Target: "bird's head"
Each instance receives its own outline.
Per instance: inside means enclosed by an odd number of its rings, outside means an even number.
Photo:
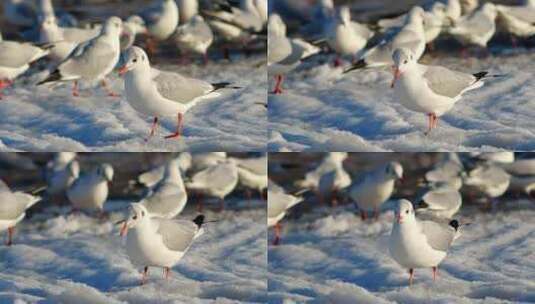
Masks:
[[[413,54],[409,49],[403,48],[398,48],[393,52],[392,57],[394,63],[393,68],[393,76],[394,76],[391,87],[393,87],[395,83],[404,72],[408,69],[416,62],[415,58]]]
[[[140,223],[148,216],[148,212],[146,208],[140,203],[132,203],[130,206],[130,213],[127,219],[121,222],[120,236],[125,236],[127,233],[129,228],[130,229],[136,227]]]
[[[132,71],[140,67],[149,67],[149,62],[148,57],[144,50],[136,46],[131,46],[124,54],[122,60],[123,66],[119,68],[119,75],[123,75],[130,71]]]
[[[411,202],[405,199],[401,199],[397,207],[395,212],[396,220],[397,223],[400,224],[406,223],[414,220],[415,216],[413,206]]]

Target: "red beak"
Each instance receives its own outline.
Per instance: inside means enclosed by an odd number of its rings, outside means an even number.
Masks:
[[[120,236],[123,237],[127,235],[128,228],[127,223],[127,221],[124,221],[123,225],[121,227],[120,232]]]
[[[393,77],[394,75],[393,80],[391,84],[391,88],[393,88],[395,84],[395,83],[399,78],[401,76],[401,72],[400,72],[399,68],[395,67],[397,68],[394,68]]]
[[[128,72],[128,69],[126,65],[125,65],[121,67],[120,67],[118,71],[119,75],[122,76]]]

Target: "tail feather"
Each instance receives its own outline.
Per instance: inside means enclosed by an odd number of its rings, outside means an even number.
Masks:
[[[57,81],[61,80],[62,78],[61,74],[59,70],[55,70],[54,72],[50,74],[47,78],[37,83],[38,86],[43,84],[45,83]]]
[[[350,72],[354,70],[365,68],[367,65],[364,59],[362,59],[357,62],[357,63],[354,64],[348,69],[343,72],[345,74]]]

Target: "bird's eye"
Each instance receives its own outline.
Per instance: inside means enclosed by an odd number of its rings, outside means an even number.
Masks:
[[[137,62],[137,58],[132,60],[134,61],[132,62],[136,63]]]
[[[406,60],[405,59],[403,63],[406,64],[407,64],[408,61]]]
[[[135,215],[131,218],[134,220],[137,220],[137,215]]]
[[[406,210],[406,214],[409,214],[409,210]]]

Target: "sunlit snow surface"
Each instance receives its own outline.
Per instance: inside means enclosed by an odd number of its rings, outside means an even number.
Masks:
[[[350,304],[355,303],[535,303],[535,230],[533,201],[514,200],[500,203],[495,213],[479,212],[477,208],[463,207],[460,217],[461,221],[472,223],[454,244],[446,258],[440,266],[437,282],[433,282],[431,269],[416,269],[414,285],[409,288],[407,270],[402,268],[388,255],[388,240],[394,216],[393,211],[385,211],[377,222],[362,222],[352,206],[342,207],[334,210],[329,208],[316,208],[313,212],[298,216],[299,212],[290,213],[287,219],[282,221],[283,228],[282,243],[278,246],[269,246],[269,283],[270,303],[282,303],[284,298],[298,302]],[[394,202],[390,202],[386,208],[392,208]],[[273,239],[273,230],[268,236]]]
[[[219,220],[205,225],[205,233],[198,238],[180,262],[173,268],[168,282],[163,278],[162,269],[150,267],[148,283],[140,287],[140,270],[132,265],[125,251],[125,247],[118,233],[118,227],[112,223],[122,219],[122,212],[114,212],[109,220],[102,222],[82,214],[68,215],[52,215],[52,210],[47,208],[48,216],[38,212],[32,219],[23,221],[18,227],[12,248],[0,245],[0,303],[9,303],[21,300],[30,303],[156,303],[252,303],[266,301],[266,278],[267,258],[266,247],[265,202],[256,200],[252,209],[245,201],[228,200],[226,211],[219,213],[205,211],[207,220]],[[195,207],[191,207],[178,217],[188,219],[195,217]],[[237,203],[242,207],[232,210]]]
[[[493,74],[505,74],[503,78],[489,79],[483,88],[468,93],[445,115],[440,119],[438,128],[429,136],[423,136],[427,126],[427,117],[423,114],[410,111],[397,102],[390,85],[393,78],[389,69],[372,69],[351,72],[342,76],[342,68],[332,68],[332,57],[322,58],[326,62],[318,65],[318,59],[312,59],[290,74],[284,85],[286,89],[284,95],[269,95],[269,112],[270,122],[269,151],[381,151],[492,150],[506,149],[511,150],[535,150],[535,65],[535,52],[531,49],[493,51],[494,55],[480,59],[472,58],[462,59],[456,51],[425,56],[423,60],[426,64],[441,65],[457,70],[473,73],[486,70]],[[274,81],[270,80],[271,88]]]
[[[265,150],[267,134],[267,114],[264,106],[266,98],[266,71],[264,66],[258,67],[265,60],[263,56],[257,55],[249,58],[241,57],[230,63],[226,62],[211,63],[206,66],[198,65],[181,66],[172,61],[160,62],[155,65],[159,69],[178,72],[185,76],[203,79],[213,83],[222,82],[231,82],[244,89],[238,90],[225,90],[222,97],[201,102],[185,114],[183,139],[177,140],[163,140],[164,136],[174,132],[176,125],[176,118],[169,117],[163,119],[163,126],[158,134],[147,143],[143,140],[148,136],[152,118],[137,113],[126,101],[123,89],[123,80],[114,73],[111,78],[114,91],[123,95],[119,98],[109,97],[98,87],[94,88],[87,85],[80,92],[83,97],[76,98],[71,95],[71,84],[62,85],[54,89],[44,86],[35,87],[32,83],[36,79],[18,81],[13,89],[6,90],[5,96],[0,102],[0,150],[61,151],[175,151],[179,150],[196,151],[248,151]]]

